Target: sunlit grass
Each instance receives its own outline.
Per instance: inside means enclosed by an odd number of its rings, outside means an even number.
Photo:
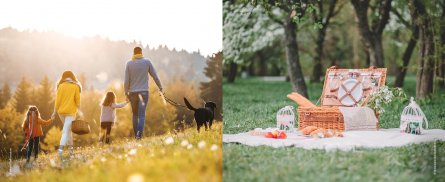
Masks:
[[[24,161],[13,161],[20,164],[22,174],[15,177],[10,177],[0,176],[0,181],[115,181],[127,181],[131,179],[143,179],[147,181],[222,181],[222,170],[221,123],[219,122],[212,126],[212,130],[197,133],[195,128],[191,128],[186,130],[182,133],[151,137],[147,137],[140,141],[136,141],[132,139],[124,139],[116,140],[110,145],[96,144],[92,146],[77,148],[71,160],[64,161],[62,167],[56,154],[40,155],[38,161],[34,162],[33,169],[23,169]],[[3,163],[0,170],[6,173],[9,169],[7,163]]]

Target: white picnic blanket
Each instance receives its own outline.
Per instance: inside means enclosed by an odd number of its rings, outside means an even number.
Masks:
[[[373,148],[396,147],[419,143],[430,142],[437,140],[445,141],[445,130],[437,129],[424,130],[423,135],[416,135],[403,133],[402,134],[398,128],[393,128],[389,129],[381,129],[377,131],[347,131],[343,133],[345,137],[322,138],[318,139],[299,135],[296,133],[288,133],[287,139],[272,139],[261,136],[253,136],[248,133],[250,132],[235,134],[223,134],[223,143],[238,143],[250,146],[262,146],[260,145],[270,146],[275,148],[284,147],[297,147],[307,149],[344,150],[343,151],[353,150],[356,148]]]

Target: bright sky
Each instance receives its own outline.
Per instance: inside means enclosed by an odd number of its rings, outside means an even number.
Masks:
[[[169,48],[184,49],[190,52],[200,50],[203,55],[209,55],[218,51],[222,50],[222,0],[0,0],[0,29],[9,26],[21,30],[29,29],[34,30],[45,31],[50,30],[77,37],[99,35],[104,37],[108,37],[113,40],[141,41],[144,45],[147,44],[152,47],[156,47],[159,45],[167,45]]]

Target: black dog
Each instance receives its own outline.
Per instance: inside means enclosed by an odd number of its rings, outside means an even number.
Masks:
[[[203,125],[205,125],[205,129],[211,128],[213,120],[214,120],[214,111],[216,107],[216,104],[213,102],[206,102],[204,108],[199,108],[197,109],[192,106],[185,97],[184,100],[184,101],[188,109],[189,109],[195,112],[194,115],[195,120],[197,124],[197,128],[198,132],[200,131],[200,127]],[[207,126],[207,122],[209,122],[209,127]]]

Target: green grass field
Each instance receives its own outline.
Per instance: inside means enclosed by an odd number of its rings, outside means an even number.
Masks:
[[[397,148],[372,149],[360,149],[348,152],[339,151],[307,150],[293,147],[276,149],[264,146],[258,147],[253,147],[237,144],[223,144],[223,181],[445,181],[445,142],[436,142],[437,151],[436,160],[436,175],[433,175],[434,163],[434,143],[433,143],[420,144]],[[235,84],[223,83],[224,133],[229,134],[244,132],[257,128],[275,127],[276,123],[275,119],[277,110],[287,105],[298,106],[285,96],[292,91],[289,82],[267,82],[253,78],[251,79],[238,79]],[[445,91],[438,91],[431,99],[419,102],[428,119],[430,128],[440,128],[445,129]],[[380,127],[385,128],[398,127],[401,112],[405,105],[391,105],[380,118]],[[321,94],[322,84],[308,84],[310,98],[315,104]],[[415,89],[415,77],[407,77],[405,88],[408,96],[413,96]],[[387,82],[392,83],[391,77]]]
[[[104,145],[98,144],[83,148],[76,149],[72,159],[63,163],[63,167],[60,167],[58,158],[55,153],[44,155],[40,155],[38,160],[32,169],[23,169],[24,161],[13,161],[21,166],[21,173],[15,177],[6,177],[5,174],[9,169],[9,163],[5,162],[0,165],[0,170],[4,174],[0,174],[0,181],[84,181],[138,181],[138,179],[143,179],[143,181],[222,181],[222,150],[221,146],[222,126],[220,121],[212,126],[212,130],[197,133],[195,128],[191,128],[182,133],[175,135],[168,135],[153,137],[147,137],[142,140],[137,142],[132,139],[122,139],[114,142],[110,145]],[[173,139],[172,143],[166,140],[169,136]],[[182,141],[187,141],[188,145]]]

